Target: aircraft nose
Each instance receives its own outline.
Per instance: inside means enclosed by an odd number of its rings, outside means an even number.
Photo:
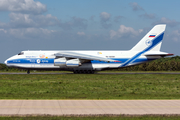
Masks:
[[[3,62],[5,63],[6,64],[7,64],[7,60]]]

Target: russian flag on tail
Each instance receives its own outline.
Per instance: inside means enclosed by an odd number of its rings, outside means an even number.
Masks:
[[[149,35],[149,37],[155,37],[157,35]]]

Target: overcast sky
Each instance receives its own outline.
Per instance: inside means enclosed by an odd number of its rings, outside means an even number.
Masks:
[[[2,63],[8,58],[18,53],[23,50],[130,50],[155,24],[167,24],[167,26],[162,45],[161,51],[172,53],[176,55],[180,55],[180,17],[179,13],[180,9],[180,0],[139,0],[135,1],[131,0],[0,0],[0,63]]]

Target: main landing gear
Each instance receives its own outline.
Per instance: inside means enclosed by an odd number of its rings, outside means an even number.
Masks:
[[[27,70],[27,74],[30,74],[30,70]]]
[[[73,73],[76,74],[94,74],[96,72],[93,70],[74,70]]]

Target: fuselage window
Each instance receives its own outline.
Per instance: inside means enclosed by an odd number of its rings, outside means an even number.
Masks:
[[[24,52],[21,52],[17,55],[24,55]]]

